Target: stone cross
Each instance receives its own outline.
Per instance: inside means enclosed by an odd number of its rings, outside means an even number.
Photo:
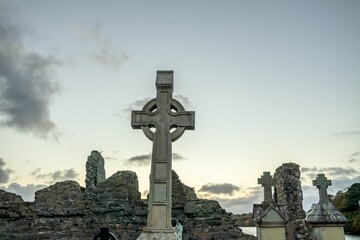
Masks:
[[[274,179],[270,174],[270,172],[263,172],[263,174],[260,179],[259,177],[258,180],[258,184],[262,184],[262,185],[264,188],[264,199],[263,203],[273,203],[275,202],[272,197],[272,187],[275,183]]]
[[[327,188],[332,185],[331,180],[327,180],[327,179],[324,174],[318,174],[318,175],[315,180],[312,181],[313,186],[316,186],[319,190],[319,202],[328,202],[329,200],[327,192]]]
[[[134,129],[142,129],[144,133],[153,143],[151,167],[147,225],[138,239],[177,239],[174,229],[171,224],[171,208],[172,188],[171,184],[172,172],[172,142],[180,138],[186,129],[193,130],[195,125],[195,112],[185,110],[181,103],[172,98],[173,88],[173,71],[157,71],[156,83],[157,93],[157,97],[146,103],[141,111],[132,111],[131,124]]]

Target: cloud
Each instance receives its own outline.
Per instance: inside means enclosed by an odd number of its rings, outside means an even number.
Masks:
[[[359,137],[360,135],[360,131],[345,131],[347,132],[343,132],[333,133],[332,136],[343,138],[355,137]]]
[[[252,205],[256,203],[261,203],[263,200],[263,195],[261,191],[260,191],[250,195],[242,197],[228,199],[224,198],[216,198],[216,200],[220,202],[223,207],[226,208],[242,207],[245,205],[249,206],[248,208],[251,212],[252,208]]]
[[[41,174],[41,168],[38,168],[31,172],[31,175],[35,176],[36,179],[41,179],[45,180],[46,183],[51,184],[59,181],[70,180],[76,180],[79,176],[79,175],[74,169],[60,170],[53,172]]]
[[[326,173],[327,175],[339,177],[340,176],[347,176],[351,175],[356,174],[359,172],[353,168],[349,167],[348,168],[336,167],[318,168],[315,167],[311,168],[303,167],[302,169],[301,167],[301,172],[304,173],[313,174]]]
[[[190,100],[186,97],[181,95],[176,95],[172,97],[177,100],[184,106],[185,110],[190,110],[187,108],[190,108],[191,104]]]
[[[117,160],[117,158],[115,157],[105,157],[105,160]]]
[[[179,160],[184,160],[187,159],[180,154],[178,153],[173,153],[172,156],[172,160],[176,161]]]
[[[223,194],[232,196],[236,191],[240,191],[240,187],[237,186],[232,184],[226,183],[219,184],[213,183],[209,183],[207,184],[202,186],[198,191],[212,194]]]
[[[306,167],[301,168],[302,175],[301,179],[302,183],[302,190],[316,193],[316,187],[312,186],[312,180],[316,179],[317,175],[321,173],[325,174],[328,179],[332,181],[332,185],[328,189],[329,193],[335,193],[340,190],[344,190],[351,185],[356,182],[360,182],[360,171],[350,167],[345,168],[341,167],[334,167],[320,168],[314,167],[310,168]]]
[[[82,41],[91,43],[95,45],[95,51],[91,55],[91,59],[103,66],[114,70],[118,70],[122,65],[125,62],[129,59],[129,55],[123,51],[120,47],[114,45],[113,42],[108,39],[103,35],[102,30],[102,26],[99,22],[92,25],[88,25],[81,21],[76,21],[70,24],[70,29],[71,33]]]
[[[360,161],[360,151],[358,151],[354,153],[349,156],[351,158],[348,160],[351,164],[352,163]]]
[[[131,111],[134,110],[141,110],[147,102],[154,98],[147,97],[140,100],[137,100],[129,104],[123,109],[120,111],[115,113],[116,116],[121,116],[125,115],[130,117],[131,115]]]
[[[1,157],[0,160],[0,183],[7,183],[9,180],[10,173],[14,172],[12,170],[3,168],[5,166],[5,162],[4,161]]]
[[[150,154],[146,154],[142,155],[137,155],[130,158],[126,160],[126,164],[129,165],[136,165],[141,166],[150,164],[150,160],[151,158]]]
[[[151,161],[151,154],[145,154],[141,155],[137,155],[130,158],[126,160],[125,159],[125,164],[128,165],[135,165],[142,166],[149,165]],[[177,153],[173,153],[172,156],[172,160],[175,161],[181,160],[185,160],[187,158],[184,158],[181,154]]]
[[[60,92],[59,84],[53,80],[53,72],[56,67],[61,64],[54,56],[43,56],[35,52],[27,50],[22,40],[23,36],[20,26],[10,23],[10,20],[1,15],[0,28],[0,125],[10,127],[16,129],[22,132],[27,132],[32,133],[39,137],[46,138],[51,131],[56,138],[55,130],[56,125],[50,118],[50,113],[49,109],[52,98]]]
[[[24,201],[34,201],[35,192],[48,186],[46,185],[39,185],[29,184],[25,186],[21,186],[21,185],[15,182],[13,183],[11,183],[8,187],[4,188],[3,189],[9,192],[12,192],[16,194],[21,195]]]
[[[214,195],[213,193],[207,194],[200,193],[199,196],[203,198],[205,197],[208,199],[210,199],[218,201],[222,207],[226,209],[226,211],[239,214],[240,213],[248,213],[252,211],[253,205],[255,203],[261,203],[263,200],[263,192],[261,187],[248,187],[246,188],[242,188],[241,191],[241,195],[243,196],[235,197],[219,197],[219,195]]]

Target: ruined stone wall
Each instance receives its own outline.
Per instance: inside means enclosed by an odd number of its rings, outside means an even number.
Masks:
[[[289,218],[289,222],[286,227],[286,240],[292,240],[296,239],[297,229],[299,224],[299,220],[305,219],[306,214],[303,208],[303,196],[301,188],[300,175],[300,169],[298,164],[292,163],[285,163],[276,169],[274,176],[275,181],[274,192],[274,198],[277,203],[284,205],[287,212]]]
[[[135,172],[127,171],[120,171],[93,188],[84,189],[76,181],[66,181],[57,183],[35,193],[35,203],[24,202],[18,195],[0,190],[0,240],[21,239],[32,240],[53,239],[59,240],[92,239],[99,231],[100,227],[106,226],[120,239],[133,240],[137,239],[146,223],[147,213],[147,201],[140,199],[138,188],[138,180]],[[228,239],[255,240],[255,237],[243,234],[241,230],[231,218],[231,214],[228,213],[215,201],[197,199],[196,195],[193,189],[181,183],[178,176],[174,171],[173,176],[173,200],[174,204],[173,217],[177,218],[184,228],[183,240],[219,240]]]

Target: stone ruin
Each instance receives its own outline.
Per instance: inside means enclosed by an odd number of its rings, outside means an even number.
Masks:
[[[300,165],[293,163],[285,163],[276,169],[274,176],[275,183],[274,186],[274,199],[277,204],[284,206],[288,216],[289,222],[286,226],[286,239],[289,240],[302,239],[306,239],[310,234],[311,226],[305,222],[306,213],[303,209],[303,196],[301,188],[300,175]]]
[[[146,224],[147,210],[147,200],[142,199],[138,187],[138,179],[136,173],[129,171],[119,171],[103,181],[94,181],[90,188],[84,188],[74,181],[67,181],[59,182],[36,192],[34,202],[26,202],[18,195],[0,189],[0,240],[6,240],[15,239],[19,240],[64,239],[92,239],[99,231],[101,227],[109,227],[111,232],[119,239],[135,240],[141,233]],[[183,226],[183,240],[222,240],[226,239],[241,240],[255,240],[255,236],[245,235],[231,217],[231,213],[226,212],[217,201],[198,199],[193,188],[188,187],[181,182],[178,175],[173,170],[172,175],[172,217],[176,218]],[[95,161],[88,161],[87,167],[90,163],[99,164]],[[90,157],[99,155],[93,151]],[[105,179],[105,171],[99,171],[104,173]]]
[[[85,180],[86,188],[92,188],[96,187],[100,183],[105,181],[106,177],[104,165],[104,159],[98,151],[92,151],[90,156],[88,158],[86,164],[86,178]]]
[[[44,239],[91,239],[98,233],[100,228],[105,226],[120,239],[135,240],[141,233],[146,224],[147,210],[147,199],[141,199],[141,195],[138,189],[138,179],[136,173],[129,171],[119,171],[105,180],[105,170],[97,169],[98,174],[89,174],[92,168],[91,163],[103,167],[103,159],[100,153],[93,150],[86,165],[87,171],[86,184],[90,183],[87,188],[81,187],[76,181],[67,181],[59,182],[36,192],[34,202],[26,202],[18,195],[0,189],[0,240],[17,239],[21,240]],[[172,217],[177,219],[183,226],[183,240],[217,240],[230,239],[255,240],[255,236],[245,235],[231,217],[231,213],[226,212],[217,201],[197,198],[194,189],[183,184],[174,170],[172,176]],[[306,216],[302,204],[302,195],[299,164],[291,163],[286,163],[276,169],[274,176],[274,199],[277,204],[284,206],[290,221],[286,227],[286,240],[305,239],[311,239],[311,226],[304,220]]]

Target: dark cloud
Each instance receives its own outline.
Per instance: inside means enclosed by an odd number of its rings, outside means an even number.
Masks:
[[[360,156],[360,151],[358,151],[350,155],[351,157]]]
[[[354,153],[349,156],[350,157],[349,162],[352,163],[360,161],[360,151],[358,151]]]
[[[15,182],[16,183],[11,183],[8,187],[4,188],[3,189],[9,192],[12,192],[16,194],[21,195],[24,201],[34,201],[35,192],[48,186],[46,185],[39,185],[29,184],[25,186],[21,186],[21,185]]]
[[[187,159],[180,154],[178,153],[173,153],[172,156],[172,160],[176,161],[179,160],[184,160]]]
[[[312,186],[312,180],[316,179],[317,175],[323,173],[328,179],[332,181],[332,185],[328,187],[328,192],[334,195],[337,191],[346,189],[354,183],[356,182],[360,182],[360,171],[350,167],[345,168],[341,167],[335,167],[319,168],[315,167],[309,168],[305,167],[301,169],[302,175],[301,180],[303,184],[302,186],[303,192],[310,196],[316,195],[314,196],[318,197],[316,187]]]
[[[60,92],[59,84],[52,79],[54,67],[58,66],[61,63],[52,56],[43,56],[37,53],[27,50],[22,40],[23,36],[21,27],[11,23],[10,20],[0,14],[0,124],[3,126],[11,127],[20,131],[32,133],[39,137],[46,138],[51,131],[54,135],[56,125],[50,118],[49,106],[54,95]]]
[[[151,154],[145,154],[141,155],[137,155],[130,158],[124,161],[128,165],[139,165],[137,166],[149,165],[151,160]],[[173,153],[172,156],[172,160],[175,161],[181,160],[185,160],[187,158],[184,158],[181,154],[177,153]]]
[[[124,62],[129,59],[129,57],[126,53],[122,53],[114,54],[114,52],[112,52],[106,49],[101,49],[100,51],[94,54],[94,58],[96,62],[100,63],[101,65],[106,67],[110,67],[114,69],[119,69],[123,62]]]
[[[214,194],[223,194],[232,196],[236,191],[240,191],[240,187],[237,186],[232,184],[227,183],[217,184],[213,183],[209,183],[207,184],[202,186],[199,190],[199,192],[202,192]]]
[[[88,25],[81,21],[75,21],[70,25],[70,29],[73,34],[80,39],[85,42],[89,42],[90,44],[94,44],[95,48],[95,52],[92,53],[91,58],[93,60],[105,67],[115,70],[118,70],[122,65],[125,62],[129,59],[129,55],[123,51],[120,47],[114,45],[113,42],[108,39],[103,35],[102,30],[102,26],[99,22],[92,25]]]
[[[126,160],[126,164],[129,165],[137,165],[139,166],[146,165],[150,164],[151,156],[150,154],[146,154],[142,155],[137,155],[130,158]]]
[[[360,131],[346,131],[348,132],[343,132],[333,133],[332,136],[344,138],[355,137],[359,137],[360,135]]]
[[[35,176],[36,179],[42,179],[46,181],[44,182],[51,184],[55,182],[67,180],[76,180],[79,176],[79,175],[74,169],[60,170],[54,172],[46,173],[41,173],[41,169],[39,168],[38,168],[31,172],[31,175]]]
[[[304,167],[300,169],[302,173],[314,174],[325,173],[331,176],[338,176],[336,177],[343,176],[347,176],[351,175],[358,174],[358,171],[353,168],[349,167],[348,168],[336,167],[318,168],[315,167],[311,168]]]
[[[10,173],[14,172],[13,171],[9,169],[6,169],[4,168],[5,164],[4,160],[1,157],[0,160],[0,183],[7,183],[9,180]]]

